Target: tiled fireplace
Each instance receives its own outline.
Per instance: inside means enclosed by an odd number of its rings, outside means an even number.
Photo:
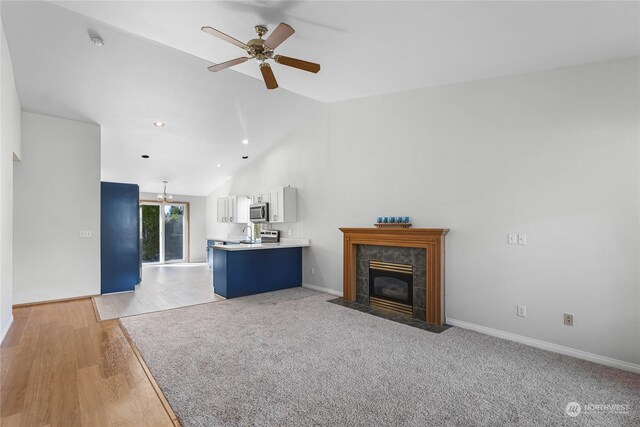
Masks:
[[[354,301],[360,304],[401,313],[437,325],[444,325],[444,239],[449,229],[398,229],[340,228],[344,235],[343,274],[343,297],[345,301]]]

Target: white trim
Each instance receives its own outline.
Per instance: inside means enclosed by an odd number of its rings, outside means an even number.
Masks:
[[[13,315],[11,315],[9,319],[8,325],[6,327],[2,332],[0,338],[0,343],[2,343],[12,324],[14,319]]]
[[[545,350],[573,357],[616,368],[636,373],[640,373],[640,364],[633,363],[607,357],[560,345],[522,336],[475,324],[450,318],[446,318],[446,323],[453,326],[471,330],[488,335],[520,343]]]
[[[319,286],[305,283],[302,283],[302,287],[303,287],[317,291],[322,292],[341,297],[343,297],[343,292],[332,289]]]
[[[96,297],[113,295],[129,293],[131,293],[135,292],[135,288],[134,290],[128,290],[115,292],[105,293],[97,295],[92,295],[88,297]],[[139,282],[136,286],[140,284]]]

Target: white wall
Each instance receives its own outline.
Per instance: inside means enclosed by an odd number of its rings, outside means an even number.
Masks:
[[[207,196],[207,236],[211,237],[224,238],[228,235],[241,235],[244,224],[217,223],[217,198],[228,195],[250,195],[267,193],[270,189],[290,185],[297,188],[297,222],[289,224],[277,224],[265,225],[282,231],[282,237],[287,237],[287,230],[291,229],[295,237],[308,237],[314,239],[314,249],[306,252],[305,261],[307,265],[305,272],[305,283],[322,284],[330,288],[341,288],[341,283],[332,284],[332,278],[324,277],[325,269],[317,269],[315,278],[307,277],[308,270],[313,266],[309,261],[329,248],[333,253],[333,238],[326,235],[325,231],[330,217],[338,215],[328,202],[334,197],[326,183],[325,178],[330,169],[327,135],[327,107],[319,114],[287,136],[258,161],[254,161]],[[340,233],[337,228],[331,230],[330,234]],[[338,250],[341,258],[342,245],[340,241]],[[326,273],[331,270],[327,266]]]
[[[13,164],[20,156],[21,134],[21,108],[15,84],[12,62],[1,21],[0,22],[1,45],[0,60],[0,78],[1,82],[0,89],[1,100],[0,111],[0,342],[3,340],[12,322],[13,286]]]
[[[100,126],[81,122],[24,112],[22,116],[22,161],[15,165],[14,220],[14,304],[25,303],[100,294]],[[92,238],[79,238],[80,230],[92,231]]]
[[[207,235],[223,235],[234,227],[215,223],[215,199],[221,195],[251,193],[279,185],[298,186],[299,223],[292,226],[296,236],[311,238],[312,245],[304,254],[304,282],[340,291],[342,287],[342,237],[338,226],[371,227],[377,215],[410,215],[415,227],[451,227],[447,240],[446,285],[446,317],[636,364],[640,363],[640,241],[639,62],[637,58],[524,75],[398,93],[329,104],[325,112],[285,138],[276,148],[238,173],[208,196]],[[507,245],[507,233],[527,233],[528,245]],[[574,313],[575,327],[562,325],[562,312]],[[527,318],[517,318],[516,304],[527,305]]]
[[[206,262],[206,197],[198,196],[178,195],[171,193],[175,202],[188,202],[190,211],[189,214],[189,220],[190,234],[189,238],[190,262]],[[157,200],[157,193],[144,193],[140,192],[140,200],[149,200],[153,201]]]

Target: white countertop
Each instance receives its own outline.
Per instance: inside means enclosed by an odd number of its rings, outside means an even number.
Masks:
[[[234,236],[230,237],[223,238],[213,237],[207,237],[207,240],[212,240],[220,242],[238,243],[242,240],[244,240],[248,239],[248,236],[242,237],[237,236]]]
[[[279,243],[266,243],[244,244],[236,244],[215,246],[214,249],[218,250],[233,251],[251,250],[272,249],[286,248],[303,247],[309,247],[310,245],[309,239],[281,238]],[[209,240],[225,241],[231,243],[237,243],[237,240],[209,238]]]

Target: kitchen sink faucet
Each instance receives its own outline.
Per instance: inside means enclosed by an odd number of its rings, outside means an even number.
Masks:
[[[243,234],[248,228],[248,236],[251,241],[253,241],[253,227],[250,225],[246,225],[242,230]]]

